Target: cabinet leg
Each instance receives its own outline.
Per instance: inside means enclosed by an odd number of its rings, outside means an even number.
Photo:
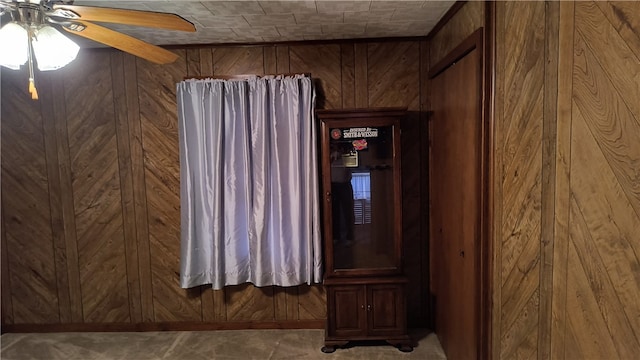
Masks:
[[[337,348],[345,346],[349,342],[347,341],[325,341],[325,345],[320,350],[324,353],[333,353]]]
[[[335,346],[323,346],[321,349],[322,352],[325,353],[331,353],[335,352],[336,348]]]
[[[399,351],[404,352],[411,352],[413,351],[413,347],[411,343],[406,341],[407,340],[403,340],[397,341],[399,340],[387,340],[387,343],[397,348]]]

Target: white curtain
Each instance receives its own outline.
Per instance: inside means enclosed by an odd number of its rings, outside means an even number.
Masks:
[[[321,248],[318,187],[316,133],[314,114],[315,94],[310,77],[299,75],[258,78],[247,80],[186,80],[177,85],[180,146],[181,192],[181,287],[186,288],[212,283],[214,289],[249,282],[259,286],[275,285],[288,286],[321,282]]]
[[[370,173],[356,173],[352,173],[351,182],[354,194],[353,197],[355,200],[364,199],[369,200],[371,199],[370,180]]]

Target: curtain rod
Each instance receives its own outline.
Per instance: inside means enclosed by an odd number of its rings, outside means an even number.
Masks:
[[[290,76],[302,75],[306,76],[311,77],[311,73],[285,73],[281,74],[269,74],[261,75],[251,74],[229,75],[204,76],[191,76],[182,78],[185,80],[193,79],[198,80],[208,79],[227,80],[246,80],[265,77]]]

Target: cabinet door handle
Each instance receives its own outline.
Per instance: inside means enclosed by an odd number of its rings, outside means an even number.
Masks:
[[[367,305],[367,311],[371,311],[371,305],[369,305],[371,304]]]
[[[363,305],[361,305],[361,309],[365,309],[365,306]]]
[[[330,192],[326,192],[326,200],[327,202],[331,202],[331,194]]]

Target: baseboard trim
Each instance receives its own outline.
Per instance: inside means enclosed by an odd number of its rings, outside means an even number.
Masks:
[[[3,324],[1,328],[1,333],[39,333],[62,332],[137,332],[160,331],[197,331],[230,330],[269,329],[324,329],[325,325],[325,320],[302,320],[298,321],[239,321],[217,322],[171,322],[149,323],[97,323],[93,324],[85,323],[61,324]]]

